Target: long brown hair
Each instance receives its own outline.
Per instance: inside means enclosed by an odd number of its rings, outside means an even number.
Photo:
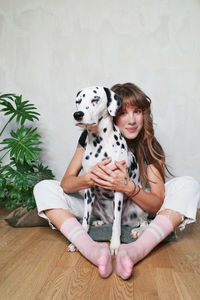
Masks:
[[[146,165],[152,164],[156,167],[165,182],[165,177],[168,173],[173,176],[168,169],[165,160],[165,154],[161,146],[154,135],[153,120],[151,110],[151,100],[139,87],[132,83],[126,83],[124,84],[116,84],[110,89],[123,98],[123,103],[122,107],[119,111],[118,114],[127,106],[135,106],[142,110],[144,119],[143,124],[143,128],[135,139],[131,140],[127,140],[128,145],[135,155],[139,165],[140,175],[142,186],[144,188],[148,185],[148,181],[146,169]]]

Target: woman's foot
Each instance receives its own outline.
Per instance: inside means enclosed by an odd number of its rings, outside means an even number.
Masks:
[[[96,242],[96,245],[94,245],[93,254],[91,258],[92,262],[96,265],[98,266],[99,273],[101,277],[106,278],[111,275],[112,271],[112,259],[109,246],[105,243],[100,243]],[[94,263],[93,261],[94,259]]]
[[[166,216],[162,215],[157,215],[156,217],[142,234],[136,241],[129,244],[120,245],[117,256],[116,261],[116,270],[118,275],[123,279],[127,279],[131,276],[133,265],[140,261],[150,253],[155,246],[156,246],[170,234],[174,229],[172,224],[170,220]]]
[[[80,223],[74,218],[70,218],[68,219],[62,223],[60,230],[65,237],[72,242],[84,257],[86,258],[95,265],[97,266],[101,277],[106,278],[112,273],[112,259],[109,247],[106,243],[102,243],[96,242],[92,239],[84,229]]]
[[[121,244],[119,248],[116,259],[116,271],[117,275],[121,277],[123,280],[127,279],[131,276],[134,263],[132,254],[133,250],[133,248],[128,245],[130,244]]]

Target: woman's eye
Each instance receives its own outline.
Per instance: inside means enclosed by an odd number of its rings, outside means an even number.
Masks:
[[[118,114],[121,115],[125,115],[126,112],[124,111],[122,111]]]
[[[136,109],[135,112],[137,114],[139,114],[143,111],[140,109]]]

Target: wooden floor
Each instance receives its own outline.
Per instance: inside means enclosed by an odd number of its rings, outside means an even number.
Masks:
[[[40,300],[56,299],[61,300],[90,300],[125,300],[132,299],[138,300],[146,299],[151,300],[163,299],[176,300],[180,299],[191,300],[200,300],[200,214],[198,211],[198,222],[187,226],[187,229],[183,232],[178,232],[178,241],[167,243],[157,247],[148,257],[134,267],[134,272],[132,278],[127,281],[123,281],[113,273],[109,279],[101,279],[98,274],[97,268],[84,259],[79,253],[70,253],[66,252],[66,243],[65,239],[58,231],[54,231],[47,227],[23,228],[11,228],[3,219],[5,212],[1,210],[0,231],[0,300]]]

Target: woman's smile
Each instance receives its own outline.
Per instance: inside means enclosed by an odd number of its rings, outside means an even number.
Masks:
[[[129,127],[125,129],[127,130],[131,133],[136,131],[137,129],[137,127]]]

